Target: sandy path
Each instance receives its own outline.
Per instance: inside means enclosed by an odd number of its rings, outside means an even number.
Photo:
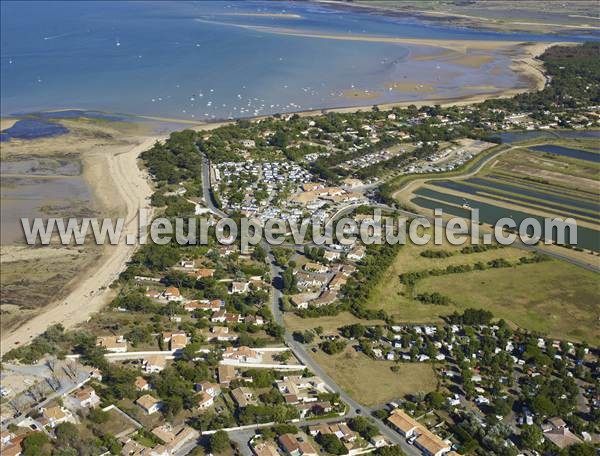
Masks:
[[[122,242],[115,246],[106,246],[98,266],[84,276],[79,278],[79,282],[65,299],[47,306],[36,316],[22,326],[11,331],[3,331],[0,341],[0,354],[25,343],[43,332],[49,325],[60,323],[69,328],[87,320],[91,314],[98,311],[108,302],[111,294],[108,287],[124,269],[127,262],[137,247]],[[137,234],[137,213],[140,208],[150,208],[148,198],[152,192],[146,172],[138,168],[137,159],[140,153],[153,145],[158,136],[146,139],[125,152],[115,153],[106,157],[106,165],[103,175],[108,178],[125,207],[125,223],[122,235],[123,240],[127,234]]]

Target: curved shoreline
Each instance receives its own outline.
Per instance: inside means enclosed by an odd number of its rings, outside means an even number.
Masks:
[[[66,297],[45,307],[35,316],[19,327],[12,330],[3,331],[0,341],[0,354],[24,344],[45,331],[49,325],[60,323],[66,328],[70,328],[89,319],[91,314],[100,310],[107,304],[111,294],[109,286],[120,274],[135,251],[137,246],[121,242],[117,245],[104,247],[98,266],[86,272],[87,276],[74,279],[79,281]],[[148,197],[153,193],[145,170],[139,168],[137,161],[140,153],[150,147],[162,137],[149,137],[126,152],[115,153],[106,157],[107,167],[104,171],[109,176],[126,209],[123,215],[126,221],[122,231],[122,237],[137,233],[137,213],[140,208],[147,208],[151,210]]]

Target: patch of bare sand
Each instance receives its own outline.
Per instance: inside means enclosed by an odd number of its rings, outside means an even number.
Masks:
[[[229,26],[268,33],[291,36],[334,40],[390,43],[420,45],[437,47],[461,52],[466,54],[468,50],[495,50],[509,48],[520,43],[519,41],[466,40],[452,40],[408,38],[373,35],[355,35],[349,34],[345,35],[335,34],[320,33],[308,30],[279,27],[262,26],[247,24],[242,24],[223,22],[197,18],[196,21],[205,23],[209,23],[218,25]]]
[[[463,89],[469,90],[480,91],[490,91],[499,90],[497,86],[491,85],[466,85],[462,87],[464,88]]]
[[[287,13],[226,13],[222,15],[230,16],[251,17],[281,18],[286,19],[299,19],[303,17],[299,14]]]
[[[450,62],[456,64],[472,68],[479,68],[485,64],[492,62],[496,59],[491,55],[477,55],[471,54],[469,55],[465,55],[455,58],[451,59]]]
[[[126,245],[124,239],[129,234],[135,235],[137,231],[137,213],[140,208],[149,208],[149,197],[152,192],[148,176],[138,165],[138,157],[141,152],[152,146],[159,137],[149,137],[140,142],[139,137],[136,142],[125,148],[120,143],[111,150],[102,148],[102,153],[92,153],[84,158],[84,175],[101,201],[107,204],[107,211],[124,215],[125,221],[120,244],[113,246],[105,246],[91,265],[68,284],[70,291],[64,298],[51,302],[26,320],[19,328],[2,331],[0,353],[4,353],[12,348],[27,342],[44,331],[49,325],[60,323],[69,328],[87,320],[91,314],[100,310],[113,297],[108,287],[118,276],[135,250],[136,246]]]
[[[2,131],[11,127],[16,123],[18,119],[12,118],[4,118],[0,119],[0,131]]]

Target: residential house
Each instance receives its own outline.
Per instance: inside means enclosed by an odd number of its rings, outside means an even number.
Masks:
[[[336,273],[329,283],[327,287],[331,290],[339,291],[346,283],[348,279],[347,276],[341,273]]]
[[[241,323],[245,320],[244,319],[240,314],[234,313],[227,313],[225,317],[225,323],[230,324],[237,324]]]
[[[340,259],[341,255],[341,253],[327,250],[324,254],[324,259],[330,262],[333,262]]]
[[[178,350],[184,348],[188,342],[188,338],[186,334],[182,332],[175,333],[169,332],[162,332],[162,338],[163,342],[168,343],[170,350]]]
[[[419,435],[415,441],[415,445],[427,456],[442,456],[451,450],[451,445],[423,427],[419,428]]]
[[[210,319],[212,323],[225,323],[226,321],[227,313],[225,309],[220,309],[218,310],[213,312]]]
[[[145,296],[152,299],[159,299],[161,296],[161,292],[157,290],[154,290],[150,289],[145,292]]]
[[[295,308],[302,309],[307,309],[310,301],[311,301],[314,295],[312,294],[307,293],[303,293],[301,294],[297,294],[290,297],[290,302]]]
[[[343,264],[341,265],[340,265],[338,271],[347,276],[349,276],[353,274],[356,270],[356,266],[355,266],[351,264]]]
[[[160,451],[162,450],[168,455],[176,454],[186,443],[194,441],[199,437],[199,433],[191,427],[184,425],[174,428],[168,423],[157,427],[152,430],[152,434],[165,444],[155,448],[149,453],[153,456],[157,454],[161,455]],[[144,455],[147,453],[142,453],[140,454]]]
[[[562,450],[563,449],[573,445],[583,443],[580,438],[570,431],[566,423],[559,417],[549,418],[547,423],[542,424],[543,435],[545,439],[550,441]]]
[[[251,325],[255,325],[260,326],[264,325],[264,320],[262,316],[258,315],[249,315],[244,318],[245,323]]]
[[[199,279],[208,278],[213,277],[215,270],[216,269],[202,268],[189,273],[188,275],[194,278]]]
[[[251,283],[247,282],[234,281],[231,285],[230,292],[228,293],[233,294],[239,294],[246,293],[250,290],[250,284]]]
[[[100,403],[100,399],[93,388],[89,386],[85,386],[77,390],[73,395],[76,401],[80,407],[85,408],[93,408]]]
[[[327,305],[332,304],[337,298],[337,292],[333,290],[326,290],[321,293],[317,299],[310,301],[310,305],[318,308]]]
[[[146,414],[150,415],[162,409],[163,405],[162,401],[148,394],[145,394],[136,400],[135,403],[144,410]]]
[[[262,362],[262,354],[246,346],[242,346],[238,348],[231,347],[227,347],[223,355],[223,360],[231,360],[239,362],[250,363],[258,363]]]
[[[347,254],[347,259],[354,261],[359,261],[363,259],[366,254],[366,249],[362,246],[358,246],[354,248]]]
[[[38,421],[44,426],[49,426],[52,428],[56,427],[59,424],[72,420],[72,416],[71,412],[67,409],[61,406],[52,406],[54,407],[41,408],[42,416]]]
[[[202,300],[198,301],[191,301],[187,302],[183,305],[184,309],[190,312],[197,310],[210,311],[214,312],[220,310],[224,305],[223,301],[219,300],[214,300],[210,301],[206,300]]]
[[[143,363],[144,365],[144,369],[146,373],[156,373],[162,371],[166,366],[166,359],[164,356],[154,355],[148,357],[144,359]]]
[[[0,454],[3,456],[20,456],[22,453],[22,448],[21,443],[28,434],[16,436],[8,431],[3,431],[1,440],[0,445]]]
[[[279,445],[287,456],[316,456],[319,455],[309,442],[307,437],[300,434],[283,434],[278,439]]]
[[[221,393],[221,389],[219,384],[207,381],[203,381],[203,382],[195,384],[195,390],[198,392],[204,392],[208,394],[213,397],[217,396]]]
[[[326,424],[326,423],[313,426],[309,426],[309,431],[312,436],[316,436],[320,434],[326,435],[327,434],[331,434],[335,435],[343,442],[350,443],[356,441],[358,434],[350,429],[347,424],[348,423],[341,421],[343,422],[332,423]]]
[[[378,434],[370,438],[370,443],[377,448],[380,448],[387,445],[387,442],[383,436]]]
[[[163,292],[161,296],[161,298],[167,301],[180,302],[184,299],[180,292],[179,288],[172,286],[168,286]]]
[[[238,335],[234,332],[230,331],[228,327],[216,326],[211,328],[209,333],[207,336],[207,340],[228,341],[234,341],[238,339]]]
[[[134,385],[138,391],[147,391],[151,388],[150,387],[149,383],[142,377],[141,376],[137,376],[134,382]]]
[[[217,369],[217,374],[218,380],[221,385],[226,386],[233,380],[239,377],[237,376],[234,366],[229,365],[219,365]]]
[[[323,273],[327,273],[329,269],[326,265],[320,264],[321,263],[307,262],[303,267],[304,270],[310,272]]]
[[[327,275],[318,273],[310,274],[303,272],[296,272],[296,278],[297,284],[299,288],[304,288],[319,287],[323,286],[327,283],[329,279]]]
[[[299,403],[295,405],[295,406],[300,413],[300,418],[304,420],[309,413],[315,416],[322,415],[331,412],[333,409],[333,405],[328,401],[317,401],[315,402],[311,402]]]
[[[209,408],[214,405],[214,397],[209,394],[206,392],[201,392],[196,396],[197,400],[197,404],[199,409],[204,410]]]
[[[399,409],[395,409],[390,415],[387,420],[390,425],[397,431],[406,438],[412,437],[415,433],[421,426],[415,419],[406,414],[403,410]]]
[[[107,351],[115,353],[123,353],[127,351],[127,342],[122,335],[117,336],[103,336],[97,337],[96,342],[96,346],[102,347],[106,349]]]
[[[243,408],[249,405],[256,405],[257,401],[253,393],[249,388],[245,387],[238,387],[231,391],[231,395],[233,399],[239,407]]]

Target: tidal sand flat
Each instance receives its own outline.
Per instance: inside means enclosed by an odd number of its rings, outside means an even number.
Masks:
[[[1,167],[2,182],[0,211],[2,227],[2,278],[0,282],[3,341],[22,342],[43,330],[48,320],[44,313],[63,305],[65,324],[70,322],[68,304],[78,307],[92,296],[93,284],[85,284],[86,290],[79,289],[86,280],[97,279],[96,293],[102,294],[100,288],[105,290],[112,280],[102,274],[102,268],[117,256],[120,268],[130,251],[123,247],[102,247],[86,241],[84,245],[61,246],[55,238],[49,246],[26,246],[19,218],[78,217],[99,215],[106,217],[130,214],[128,220],[132,218],[134,208],[144,204],[147,188],[145,180],[138,182],[137,147],[141,142],[147,146],[156,138],[140,136],[148,130],[143,126],[120,122],[68,116],[60,120],[69,130],[68,134],[31,140],[12,139],[3,143]],[[126,193],[120,188],[125,185],[130,186]],[[29,323],[14,329],[26,319]],[[120,270],[114,265],[111,271]]]
[[[388,90],[385,83],[411,81],[436,87],[435,99],[454,99],[481,94],[495,96],[515,90],[527,90],[533,82],[520,77],[518,68],[511,68],[515,59],[527,58],[526,49],[519,46],[511,52],[514,43],[549,42],[548,36],[523,33],[509,34],[486,32],[426,23],[414,17],[392,17],[348,11],[341,12],[309,2],[249,2],[148,3],[142,2],[65,2],[41,3],[32,11],[21,2],[2,2],[1,9],[3,51],[0,80],[2,92],[1,111],[6,118],[19,113],[64,108],[91,109],[191,121],[204,121],[343,107],[420,101],[430,95],[407,90]],[[340,93],[354,88],[381,95],[366,102],[360,97],[340,97]],[[570,36],[551,36],[552,41],[578,41]],[[491,90],[472,88],[492,85]],[[432,58],[416,58],[426,53]]]

